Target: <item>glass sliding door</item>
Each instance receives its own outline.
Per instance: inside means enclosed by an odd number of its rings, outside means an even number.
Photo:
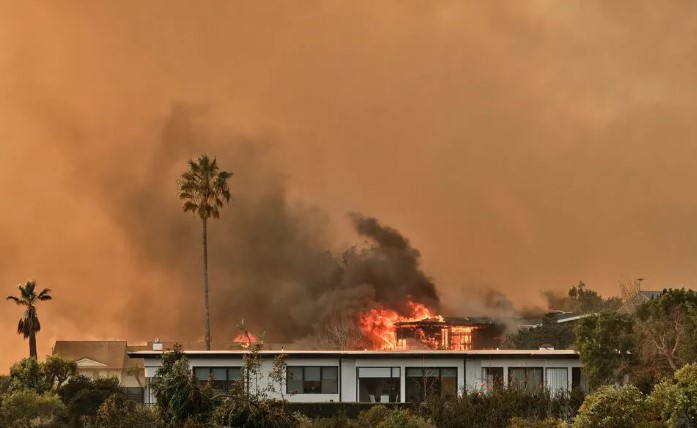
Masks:
[[[400,389],[401,371],[399,367],[361,367],[357,369],[358,373],[358,402],[397,402],[401,401],[401,393]]]
[[[446,398],[453,398],[457,397],[457,368],[406,368],[406,401],[415,402],[421,402],[429,399]]]

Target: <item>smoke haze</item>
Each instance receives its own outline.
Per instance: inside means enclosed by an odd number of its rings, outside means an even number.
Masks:
[[[697,202],[691,189],[697,178],[693,160],[697,155],[697,6],[691,2],[475,2],[304,2],[300,3],[216,2],[201,5],[175,1],[41,4],[4,1],[0,20],[0,183],[5,201],[0,216],[0,291],[14,295],[15,284],[34,278],[40,287],[52,287],[55,300],[40,305],[39,354],[48,353],[50,338],[200,338],[200,223],[180,210],[175,183],[187,160],[207,151],[235,174],[230,183],[235,199],[210,228],[214,341],[226,338],[240,317],[278,337],[306,335],[314,322],[347,302],[391,301],[385,287],[420,293],[448,313],[481,312],[487,292],[498,307],[542,305],[545,290],[564,290],[581,280],[605,294],[616,294],[618,279],[644,277],[646,289],[692,285],[697,275]],[[6,302],[0,311],[0,370],[27,353],[27,343],[13,332],[22,311]],[[336,257],[361,238],[371,241],[354,249],[358,262]],[[389,269],[370,272],[375,257],[387,259]],[[346,220],[346,212],[361,212],[371,216]]]

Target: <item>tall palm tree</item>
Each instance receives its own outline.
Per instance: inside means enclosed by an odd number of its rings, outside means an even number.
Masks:
[[[183,211],[197,214],[201,218],[203,227],[204,298],[205,316],[205,339],[206,349],[210,350],[211,337],[210,332],[208,269],[207,236],[207,222],[209,218],[219,218],[221,208],[230,198],[230,192],[226,181],[234,174],[219,169],[216,158],[211,159],[206,155],[202,155],[196,160],[189,160],[187,171],[182,174],[178,182],[179,192],[179,197],[183,201]]]
[[[25,339],[29,338],[30,357],[37,359],[36,333],[40,331],[41,326],[37,316],[36,305],[37,301],[42,301],[51,300],[50,289],[43,289],[38,295],[35,293],[36,281],[28,281],[25,285],[20,284],[18,287],[20,293],[19,297],[9,296],[5,300],[10,300],[21,306],[27,306],[23,316],[18,323],[17,333],[23,335]]]

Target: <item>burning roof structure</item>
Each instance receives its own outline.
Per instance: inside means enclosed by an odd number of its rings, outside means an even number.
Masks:
[[[372,309],[362,314],[359,320],[359,325],[368,346],[374,349],[393,350],[397,349],[405,350],[412,349],[457,350],[495,349],[498,345],[505,328],[502,324],[497,323],[489,318],[453,317],[445,318],[430,311],[425,305],[408,300],[408,306],[411,310],[411,314],[403,316],[392,310],[383,308],[379,309]]]
[[[421,348],[463,351],[477,349],[489,349],[496,348],[500,342],[500,337],[504,330],[503,326],[490,319],[476,319],[468,317],[455,317],[442,319],[428,319],[416,321],[399,322],[395,324],[397,342],[396,349],[416,349]]]

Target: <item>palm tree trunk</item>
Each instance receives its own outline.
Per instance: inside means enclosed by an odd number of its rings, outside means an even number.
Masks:
[[[31,358],[37,359],[36,337],[34,332],[31,332],[31,333],[29,337],[30,359]]]
[[[206,350],[210,350],[211,342],[210,327],[209,304],[209,300],[208,293],[209,295],[208,276],[208,266],[207,243],[207,221],[204,217],[203,222],[203,247],[204,279],[204,295],[205,317],[205,342]]]

